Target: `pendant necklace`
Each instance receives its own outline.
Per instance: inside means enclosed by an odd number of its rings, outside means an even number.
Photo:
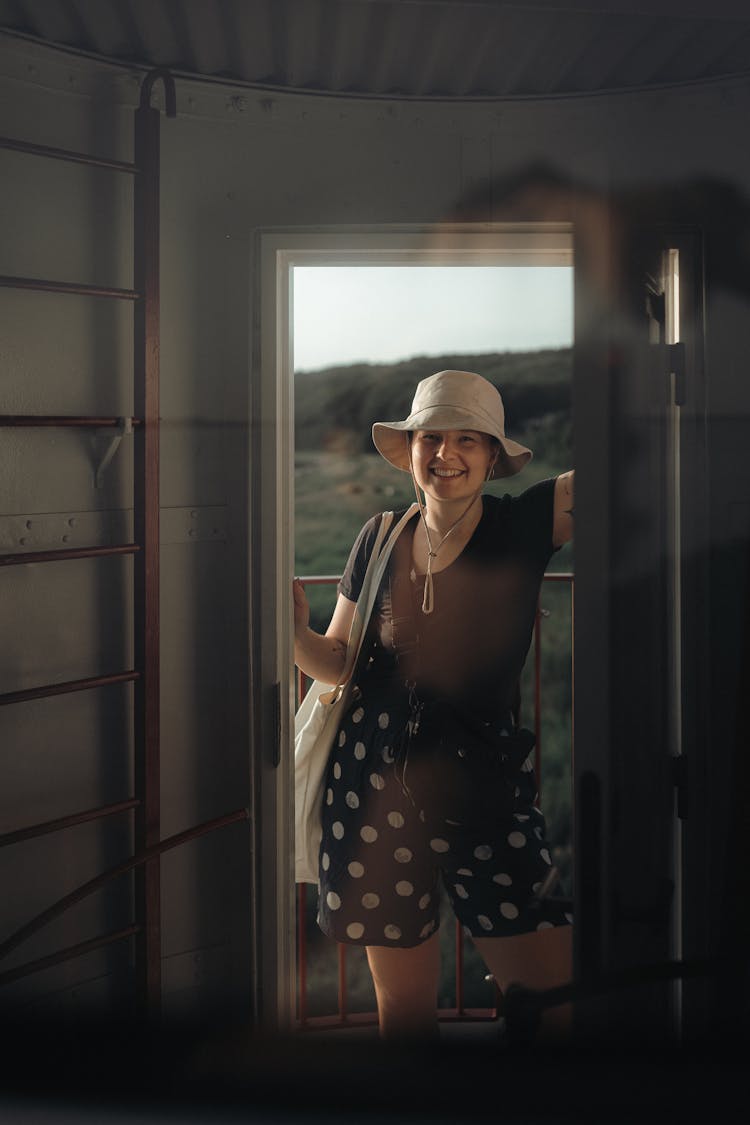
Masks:
[[[433,547],[424,509],[418,492],[417,494],[421,516],[426,535],[428,550],[424,590],[422,605],[422,612],[427,615],[432,613],[434,608],[434,592],[432,570],[432,560],[436,558],[440,549],[453,531],[465,519],[480,493],[474,495],[466,508],[443,536],[437,545]],[[412,574],[416,577],[413,570]]]
[[[437,546],[433,548],[423,502],[414,472],[412,460],[411,444],[409,444],[408,451],[410,472],[427,541],[428,552],[423,599],[421,609],[425,615],[432,614],[434,607],[434,592],[432,570],[432,562],[449,536],[464,519],[481,493],[481,488],[476,492],[463,512],[443,536]],[[416,578],[413,567],[410,576],[413,582]]]

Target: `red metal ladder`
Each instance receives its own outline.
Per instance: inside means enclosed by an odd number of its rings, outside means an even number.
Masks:
[[[0,147],[31,155],[103,168],[134,177],[134,289],[124,289],[23,277],[0,276],[0,286],[132,302],[134,311],[134,417],[130,419],[86,416],[0,415],[0,427],[132,428],[134,439],[133,509],[134,513],[134,542],[0,555],[0,567],[132,554],[134,561],[134,667],[78,680],[45,684],[25,690],[0,694],[0,706],[133,681],[134,759],[133,795],[122,800],[0,835],[0,846],[6,846],[103,818],[134,812],[134,855],[65,895],[0,943],[0,960],[54,918],[107,883],[131,870],[135,872],[135,917],[133,924],[0,973],[0,985],[119,941],[133,938],[137,1004],[142,1013],[157,1014],[161,1004],[160,854],[219,827],[250,817],[247,809],[239,809],[164,840],[160,838],[159,597],[159,209],[160,111],[150,105],[154,82],[164,82],[166,116],[176,117],[175,86],[169,71],[159,68],[145,76],[135,117],[134,162],[123,162],[1,137]]]

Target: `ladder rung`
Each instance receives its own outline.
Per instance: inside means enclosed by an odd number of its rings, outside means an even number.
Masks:
[[[132,163],[97,157],[84,153],[28,142],[19,141],[11,138],[0,137],[0,148],[11,150],[33,155],[94,166],[131,174],[136,174],[140,171],[136,164]]]
[[[12,704],[26,701],[82,691],[103,686],[133,681],[139,678],[140,673],[136,671],[130,671],[115,674],[40,686],[35,688],[14,692],[0,694],[0,705]]]
[[[106,416],[30,415],[0,415],[0,427],[89,427],[100,428],[117,427],[122,421],[120,417]],[[130,418],[130,423],[134,426],[142,425],[142,418]]]
[[[57,281],[45,279],[30,278],[2,275],[0,279],[0,287],[24,289],[76,295],[105,297],[109,298],[129,300],[139,300],[140,294],[136,290]]]
[[[71,946],[47,956],[6,971],[0,974],[0,986],[6,985],[33,973],[37,972],[75,958],[118,941],[137,935],[141,930],[140,926],[134,924],[123,929]]]
[[[140,544],[131,543],[127,544],[108,546],[94,546],[34,552],[17,552],[0,555],[0,566],[24,565],[28,564],[71,560],[76,559],[101,557],[134,554],[140,550]]]
[[[27,827],[0,835],[0,847],[8,846],[47,834],[131,810],[137,807],[141,803],[136,797],[131,799],[113,804],[99,807],[45,822],[41,822]]]
[[[246,807],[202,823],[176,834],[140,851],[127,859],[94,877],[62,897],[0,943],[0,959],[6,956],[15,948],[54,919],[113,880],[134,869],[144,866],[164,853],[208,833],[240,821],[251,821],[250,810]]]

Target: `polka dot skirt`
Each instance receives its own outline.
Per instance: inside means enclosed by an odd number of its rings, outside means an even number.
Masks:
[[[513,818],[481,836],[446,825],[430,826],[429,811],[415,808],[399,781],[397,755],[409,712],[405,691],[392,688],[368,693],[374,702],[368,704],[360,694],[344,718],[329,761],[323,803],[323,834],[320,851],[320,893],[318,923],[323,932],[337,941],[366,945],[414,946],[428,939],[439,926],[440,879],[464,931],[471,936],[507,936],[569,923],[573,919],[554,905],[535,898],[552,870],[543,814],[534,807],[535,779],[530,759],[519,770]]]

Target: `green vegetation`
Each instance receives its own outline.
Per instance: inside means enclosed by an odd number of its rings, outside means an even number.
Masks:
[[[569,454],[571,374],[572,353],[570,349],[547,349],[531,352],[517,352],[419,357],[393,364],[360,364],[327,368],[318,372],[297,374],[295,382],[295,438],[297,451],[324,451],[343,454],[360,452],[372,453],[370,430],[373,421],[403,418],[407,416],[417,382],[440,369],[477,370],[502,391],[509,435],[523,442],[525,437],[544,438],[545,459],[554,461]]]
[[[535,457],[519,476],[489,484],[487,492],[516,495],[534,483],[572,468],[570,389],[571,379],[570,349],[484,355],[420,357],[392,365],[359,364],[297,375],[295,386],[296,455],[295,460],[295,571],[302,576],[340,576],[361,525],[379,510],[405,508],[414,498],[410,477],[388,465],[372,447],[371,423],[407,416],[417,381],[440,369],[453,368],[478,371],[501,389],[506,409],[507,434],[533,449]],[[572,632],[570,584],[546,581],[541,595],[541,723],[536,729],[534,681],[535,652],[532,645],[522,681],[522,722],[537,730],[542,752],[541,795],[554,860],[562,873],[562,893],[572,890],[571,773]],[[338,971],[336,946],[322,935],[315,924],[315,888],[308,888],[308,1008],[310,1016],[334,1011]],[[363,951],[352,946],[346,963],[350,1010],[373,1010],[375,1001]],[[465,944],[464,989],[466,1006],[489,1007],[494,1003],[492,989],[484,980],[486,969],[470,941]],[[454,1006],[454,957],[455,927],[452,913],[444,902],[442,929],[443,971],[440,992],[440,1007]],[[336,599],[335,585],[308,588],[313,629],[325,630]],[[567,545],[550,561],[549,572],[573,572],[573,545]]]

